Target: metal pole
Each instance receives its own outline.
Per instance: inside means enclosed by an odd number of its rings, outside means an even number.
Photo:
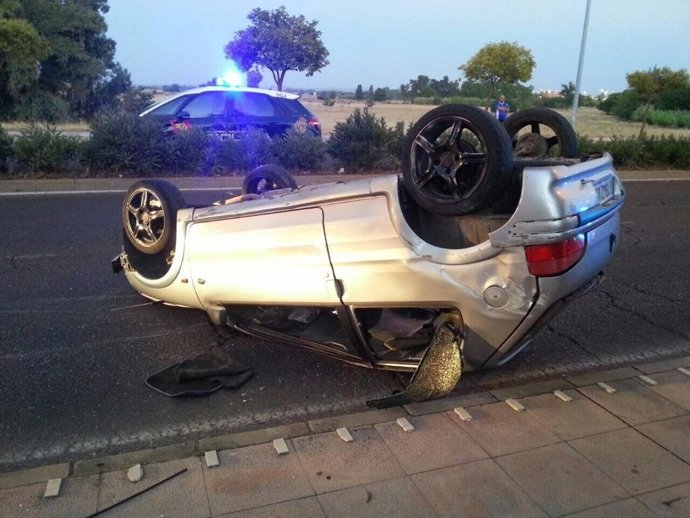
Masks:
[[[582,36],[578,68],[573,102],[571,122],[574,127],[576,126],[577,111],[578,107],[580,89],[582,72],[586,42],[588,27],[590,10],[591,0],[587,0],[585,17]]]

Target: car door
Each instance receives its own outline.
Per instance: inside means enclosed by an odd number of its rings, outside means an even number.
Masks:
[[[277,105],[270,96],[264,94],[252,92],[243,92],[239,91],[232,93],[233,102],[232,109],[228,111],[228,117],[235,131],[246,131],[252,128],[261,129],[271,136],[275,136],[283,134],[292,124],[281,116],[281,111]]]
[[[223,214],[231,209],[224,207],[216,210],[210,209],[189,227],[185,249],[197,294],[203,305],[255,304],[335,306],[340,304],[338,289],[334,279],[323,230],[323,212],[317,207],[263,214],[245,215],[240,217]]]
[[[226,101],[224,92],[216,91],[211,91],[207,92],[203,92],[195,96],[177,112],[177,120],[187,120],[192,128],[198,128],[211,133],[222,134],[227,131],[226,108]]]

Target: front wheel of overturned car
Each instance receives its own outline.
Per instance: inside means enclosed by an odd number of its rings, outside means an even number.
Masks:
[[[551,157],[572,158],[578,158],[578,141],[576,133],[569,121],[562,115],[555,111],[548,108],[529,108],[510,115],[503,124],[511,139],[515,158],[538,159]]]
[[[255,194],[260,195],[268,191],[287,188],[296,189],[298,186],[295,180],[289,172],[278,165],[268,164],[256,168],[247,174],[243,180],[242,189],[242,194]]]
[[[475,107],[463,105],[444,105],[430,111],[416,122],[408,134],[403,153],[403,177],[408,191],[421,207],[437,214],[453,216],[471,213],[489,206],[504,189],[509,181],[512,170],[512,154],[510,140],[505,130],[499,122],[487,112]]]
[[[171,251],[175,244],[176,219],[177,211],[185,206],[184,198],[178,188],[169,182],[161,180],[143,180],[131,185],[124,198],[121,211],[123,230],[125,240],[138,251],[146,255],[156,255]]]

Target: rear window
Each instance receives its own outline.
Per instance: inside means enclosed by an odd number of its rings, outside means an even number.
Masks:
[[[289,113],[293,115],[309,117],[312,114],[296,99],[276,99],[284,110]]]
[[[236,116],[265,117],[275,117],[275,108],[268,96],[253,93],[238,92],[234,94],[234,105],[232,113]]]

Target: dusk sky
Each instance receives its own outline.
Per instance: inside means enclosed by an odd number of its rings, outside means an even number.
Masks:
[[[558,90],[569,81],[575,83],[587,0],[487,0],[480,2],[465,0],[351,0],[344,2],[301,0],[264,1],[214,0],[110,0],[110,11],[105,17],[108,24],[108,36],[117,42],[116,59],[130,73],[134,85],[161,85],[166,84],[197,85],[222,74],[229,66],[222,49],[237,32],[249,26],[248,14],[255,7],[272,10],[284,5],[290,15],[304,15],[307,20],[317,20],[322,40],[329,53],[330,64],[311,78],[293,70],[286,75],[285,88],[354,90],[357,85],[396,88],[421,74],[438,80],[446,75],[453,79],[463,79],[459,68],[485,44],[503,41],[515,42],[531,50],[537,64],[530,84],[537,90],[547,89]],[[592,0],[581,89],[593,96],[605,91],[619,91],[626,88],[626,73],[665,66],[675,69],[690,69],[690,0]],[[270,72],[264,71],[263,88],[275,87]]]

